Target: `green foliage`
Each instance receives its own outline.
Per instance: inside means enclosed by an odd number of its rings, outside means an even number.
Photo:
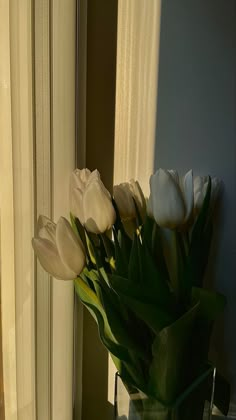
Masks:
[[[188,357],[191,332],[199,309],[199,302],[191,308],[184,315],[168,326],[162,329],[155,339],[152,347],[153,359],[150,368],[150,377],[148,386],[150,394],[167,404],[171,404],[186,387],[186,378],[184,374],[186,359]]]
[[[84,243],[87,259],[87,266],[75,281],[76,292],[97,323],[101,340],[111,354],[116,367],[127,387],[140,390],[167,407],[179,406],[189,396],[193,408],[201,398],[206,398],[205,388],[213,368],[209,367],[208,354],[210,338],[213,323],[223,311],[226,303],[225,297],[218,293],[202,288],[203,280],[210,250],[212,234],[212,221],[210,215],[211,179],[210,176],[203,204],[192,225],[176,230],[164,229],[157,225],[154,220],[147,216],[143,222],[136,205],[136,226],[130,236],[126,232],[115,202],[113,202],[117,217],[112,232],[96,236],[86,231],[77,219],[71,217],[72,226]],[[228,411],[230,390],[228,383],[217,372],[215,403],[225,415]],[[188,418],[188,405],[184,409],[183,419]]]

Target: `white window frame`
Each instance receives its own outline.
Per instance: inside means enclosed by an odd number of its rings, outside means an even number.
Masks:
[[[5,410],[5,420],[32,420],[35,416],[35,390],[34,373],[35,369],[34,346],[34,293],[33,270],[33,258],[30,246],[30,242],[33,230],[33,171],[32,152],[33,148],[32,99],[32,78],[31,4],[29,0],[22,0],[20,9],[18,1],[0,1],[1,51],[1,67],[0,72],[1,92],[1,110],[0,123],[1,141],[0,145],[1,167],[1,196],[0,200],[1,212],[1,269],[2,313],[3,367]],[[26,13],[20,13],[23,8]]]
[[[39,102],[36,106],[36,140],[37,196],[37,215],[46,213],[56,222],[61,215],[69,217],[69,202],[68,198],[69,184],[69,175],[75,167],[75,68],[76,34],[76,0],[64,0],[36,0],[35,5],[35,21],[39,25],[35,29],[35,70],[36,78],[35,82],[36,98]],[[74,293],[73,282],[62,282],[54,279],[50,281],[45,273],[38,266],[37,275],[37,389],[38,420],[56,420],[73,419],[73,329]],[[42,344],[45,349],[42,353]]]
[[[75,165],[75,56],[76,34],[76,0],[21,0],[0,0],[0,102],[1,106],[0,119],[1,140],[0,145],[0,220],[1,226],[0,233],[2,321],[2,330],[5,420],[68,420],[73,418],[73,319],[74,291],[72,282],[66,283],[51,279],[36,263],[31,246],[31,239],[34,234],[37,217],[41,212],[56,220],[61,214],[69,218],[68,186],[69,176]]]

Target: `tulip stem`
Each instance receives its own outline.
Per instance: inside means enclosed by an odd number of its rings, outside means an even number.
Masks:
[[[99,236],[100,239],[103,243],[107,256],[109,259],[113,257],[114,259],[114,247],[113,242],[109,239],[105,233],[99,234]]]
[[[185,232],[181,235],[182,237],[185,250],[185,255],[188,256],[190,247],[190,241],[189,237],[188,232]]]

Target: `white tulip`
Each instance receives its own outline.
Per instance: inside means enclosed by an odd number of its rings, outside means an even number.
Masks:
[[[110,194],[100,179],[101,178],[94,177],[89,180],[83,194],[84,225],[89,231],[97,234],[102,233],[108,230],[112,227],[115,222],[116,216],[115,210],[112,203]]]
[[[136,211],[134,201],[134,199],[137,206],[141,216],[144,217],[146,210],[146,201],[143,193],[139,183],[132,179],[128,182],[122,183],[113,187],[113,191],[114,197],[116,203],[122,220],[129,220],[134,219],[136,215]]]
[[[208,183],[208,177],[206,176],[196,176],[194,180],[194,208],[196,213],[198,213],[202,206],[206,194]],[[214,177],[211,180],[211,204],[213,207],[215,203],[222,187],[222,183],[218,178]]]
[[[83,194],[85,190],[88,183],[95,179],[100,179],[100,173],[96,170],[92,172],[86,168],[81,170],[77,169],[72,172],[70,179],[70,205],[71,213],[78,218],[83,225],[85,224],[85,219],[83,205]]]
[[[96,170],[91,172],[87,169],[80,170],[76,169],[71,176],[70,187],[70,205],[72,214],[78,218],[88,231],[95,233],[102,233],[111,228],[115,221],[116,215],[112,203],[110,194],[101,181],[99,172]]]
[[[70,179],[70,184],[72,188],[78,188],[82,190],[83,190],[91,174],[91,172],[89,169],[85,168],[83,169],[75,169],[72,173]]]
[[[87,183],[91,175],[91,171],[89,169],[85,168],[81,170],[77,169],[75,169],[72,173],[70,179],[70,207],[72,214],[78,218],[83,225],[84,223],[84,216],[82,200],[83,193]],[[100,174],[96,171],[98,177],[99,175]]]
[[[155,174],[150,177],[150,197],[148,203],[148,214],[153,216],[157,224],[161,226],[173,229],[186,223],[192,215],[193,207],[193,180],[192,169],[180,180],[177,172],[172,170],[168,171],[167,170],[159,169]]]
[[[86,262],[84,246],[78,236],[74,233],[70,224],[65,218],[61,217],[56,225],[51,220],[44,216],[40,216],[38,222],[38,230],[37,237],[32,239],[32,244],[35,252],[43,268],[50,274],[58,279],[67,280],[71,280],[76,278],[80,274],[84,267]]]
[[[141,217],[142,215],[143,219],[146,213],[146,200],[140,185],[138,181],[136,181],[133,179],[131,179],[129,183],[129,186],[131,191],[139,210]]]
[[[130,188],[129,183],[122,183],[113,187],[113,192],[114,198],[118,208],[120,216],[122,220],[130,220],[135,218],[136,214],[135,205],[134,206],[133,196]]]

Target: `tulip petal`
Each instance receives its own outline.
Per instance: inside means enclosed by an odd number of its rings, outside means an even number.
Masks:
[[[87,168],[83,168],[85,169],[80,170],[79,175],[80,173],[80,178],[83,183],[86,184],[91,174],[91,171]]]
[[[55,236],[56,230],[53,226],[47,227],[49,226],[46,226],[39,230],[38,237],[40,237],[42,239],[46,239],[52,242],[53,243],[55,243]]]
[[[83,192],[82,190],[78,188],[74,188],[71,192],[70,201],[70,205],[71,213],[75,216],[80,220],[81,224],[84,224],[85,220],[84,220],[83,201]]]
[[[196,176],[194,180],[194,206],[196,211],[198,211],[202,206],[206,192],[207,188],[208,178],[204,176]]]
[[[168,170],[168,172],[172,177],[177,184],[179,184],[179,175],[177,171],[172,169],[170,170]]]
[[[194,200],[193,181],[193,174],[191,169],[190,171],[185,174],[183,181],[183,192],[185,200],[186,211],[185,218],[185,222],[189,220],[190,216],[192,215]]]
[[[56,237],[56,224],[49,219],[45,217],[43,222],[45,223],[43,227],[42,228],[38,230],[38,236],[42,239],[46,239],[52,242],[53,243],[55,243]],[[39,222],[38,224],[38,228],[40,226]]]
[[[36,253],[40,263],[44,269],[46,271],[54,277],[61,280],[71,280],[76,278],[76,273],[66,267],[62,262],[59,255],[55,245],[50,241],[46,239],[37,238],[33,238],[32,243],[35,253]]]
[[[43,215],[39,215],[37,223],[37,229],[38,233],[40,229],[41,229],[49,223],[53,223],[48,217]]]
[[[85,225],[88,230],[95,233],[102,233],[111,228],[115,221],[116,217],[115,211],[111,201],[110,193],[108,192],[100,179],[94,179],[93,181],[88,183],[84,192],[83,197],[83,201],[85,220]]]
[[[70,185],[71,189],[76,188],[78,188],[82,190],[83,191],[91,173],[91,172],[89,169],[85,168],[81,170],[79,169],[75,169],[72,173],[70,177]]]
[[[150,180],[151,196],[152,207],[154,218],[157,224],[161,226],[170,228],[172,229],[180,225],[184,222],[185,212],[185,205],[179,185],[175,181],[172,176],[169,172],[162,169],[159,169],[155,174],[151,176]]]
[[[146,200],[140,185],[139,182],[132,179],[131,179],[129,183],[129,186],[136,203],[140,212],[140,213],[143,217],[145,216],[146,208]]]
[[[93,171],[92,171],[89,177],[88,177],[86,185],[87,185],[95,180],[100,180],[100,174],[98,170],[97,169]]]
[[[121,219],[125,220],[129,220],[136,217],[134,216],[136,215],[135,206],[133,200],[133,196],[128,183],[122,183],[114,186],[113,189],[114,198],[118,208]]]
[[[65,218],[61,217],[58,222],[56,228],[56,242],[58,251],[61,259],[65,266],[67,267],[78,275],[80,274],[85,265],[86,260],[85,259],[85,254],[84,247],[81,241],[77,235],[74,232],[70,224]]]

